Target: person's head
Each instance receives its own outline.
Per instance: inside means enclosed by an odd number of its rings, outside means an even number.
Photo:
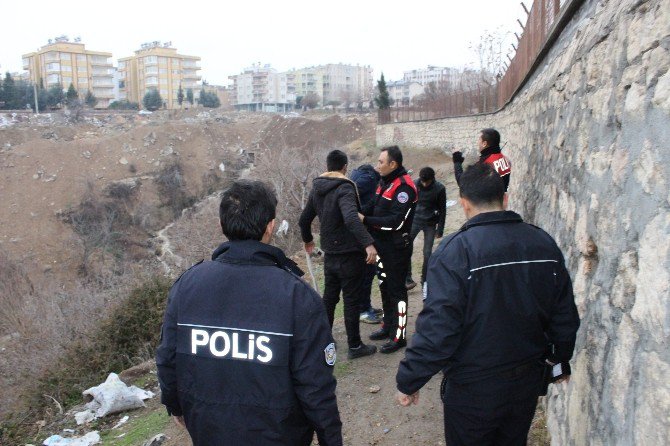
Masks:
[[[500,135],[498,131],[492,128],[485,128],[480,131],[479,139],[478,140],[479,150],[482,151],[487,148],[492,148],[500,146]]]
[[[421,183],[424,187],[426,187],[432,184],[435,179],[435,170],[430,167],[424,167],[420,170],[419,174],[419,178]]]
[[[222,195],[219,211],[220,222],[223,234],[231,241],[242,240],[257,240],[269,244],[274,228],[277,200],[275,193],[263,181],[237,180]]]
[[[459,185],[461,202],[467,218],[469,219],[480,213],[484,212],[497,211],[505,209],[507,205],[507,195],[505,194],[504,181],[491,165],[486,163],[477,163],[466,168],[460,178]]]
[[[328,153],[326,160],[327,168],[328,172],[337,171],[341,171],[342,173],[346,173],[347,163],[348,165],[348,159],[346,154],[340,150],[335,149]]]
[[[398,168],[402,166],[403,158],[402,153],[398,146],[395,145],[382,148],[380,152],[376,169],[380,174],[382,176],[386,176]]]

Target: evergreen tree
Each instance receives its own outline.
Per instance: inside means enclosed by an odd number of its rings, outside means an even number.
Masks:
[[[213,108],[218,108],[220,105],[220,101],[218,97],[215,93],[211,92],[207,92],[203,89],[200,93],[200,97],[199,100],[200,104],[204,107]]]
[[[377,88],[379,93],[377,97],[374,99],[376,104],[379,109],[386,109],[390,108],[391,102],[389,94],[384,77],[383,72],[380,79],[377,84]]]
[[[9,72],[7,72],[3,81],[2,86],[2,96],[0,97],[0,101],[5,102],[4,109],[16,109],[21,107],[17,105],[17,95],[16,86],[14,80]]]
[[[194,99],[193,90],[190,88],[189,87],[186,91],[186,99],[192,106],[194,103]]]
[[[88,90],[85,97],[85,104],[91,108],[94,108],[97,103],[98,103],[98,99],[94,96],[90,90]]]
[[[68,105],[71,105],[74,101],[78,99],[78,93],[75,88],[72,82],[70,84],[66,93],[66,101]]]
[[[154,111],[157,110],[163,106],[163,101],[158,90],[156,89],[150,89],[145,95],[143,99],[143,104],[146,109],[150,111]]]
[[[178,102],[178,104],[181,106],[184,100],[184,94],[181,83],[180,82],[177,96]]]
[[[63,103],[65,97],[64,94],[63,89],[61,85],[54,85],[48,89],[48,101],[47,105],[52,108],[56,108]]]

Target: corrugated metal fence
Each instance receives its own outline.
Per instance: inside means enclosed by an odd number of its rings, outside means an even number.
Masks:
[[[437,101],[415,106],[405,106],[399,103],[391,108],[378,111],[378,124],[384,124],[394,122],[418,121],[493,112],[503,107],[513,96],[528,76],[549,42],[550,37],[556,33],[559,18],[567,16],[563,13],[570,7],[579,5],[584,0],[534,0],[522,34],[519,40],[516,52],[504,74],[495,85],[480,87],[473,90],[445,95]]]

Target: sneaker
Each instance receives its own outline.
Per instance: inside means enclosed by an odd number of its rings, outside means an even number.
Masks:
[[[348,348],[348,359],[354,359],[374,354],[377,350],[376,346],[366,345],[362,343],[356,348]]]
[[[393,340],[390,340],[380,348],[380,352],[386,354],[392,353],[395,352],[404,347],[406,347],[407,343],[405,339],[402,339],[397,341]]]
[[[378,316],[382,316],[383,314],[383,309],[379,308],[372,308],[371,306],[370,311],[371,311]]]
[[[369,337],[370,340],[384,340],[389,338],[389,332],[382,327],[378,330],[370,334]]]
[[[416,287],[418,285],[412,280],[408,280],[410,281],[406,281],[405,285],[407,290],[410,290]]]
[[[362,322],[370,324],[377,324],[381,323],[381,318],[377,315],[371,310],[368,311],[360,314],[360,316],[359,320]]]

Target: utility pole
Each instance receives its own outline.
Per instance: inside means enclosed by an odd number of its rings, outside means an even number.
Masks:
[[[39,114],[38,97],[36,84],[33,84],[34,93],[35,109],[35,113],[38,114]]]

